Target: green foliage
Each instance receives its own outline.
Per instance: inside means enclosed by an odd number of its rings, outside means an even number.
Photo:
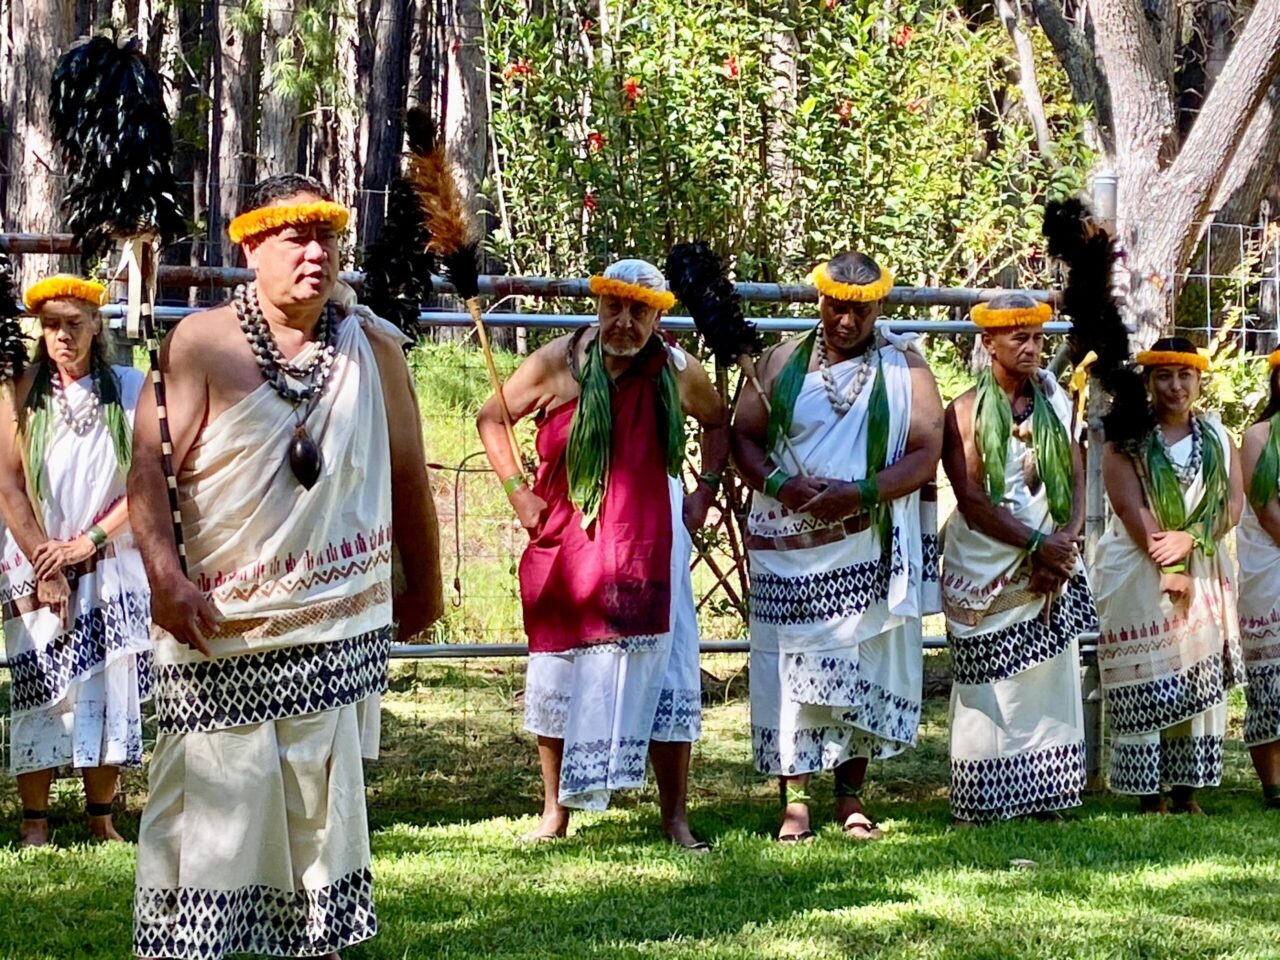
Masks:
[[[550,3],[535,17],[522,0],[487,0],[494,120],[508,221],[492,240],[495,251],[515,272],[575,275],[623,252],[658,259],[674,242],[702,236],[733,261],[738,279],[791,279],[834,250],[855,245],[884,260],[905,282],[986,282],[1010,263],[1029,281],[1039,268],[1039,204],[1048,194],[1075,191],[1087,160],[1081,140],[1082,113],[1070,103],[1067,85],[1048,50],[1038,51],[1040,77],[1061,166],[1038,155],[1009,70],[1010,40],[990,11],[970,17],[948,5],[914,2],[768,4],[678,0],[641,0],[620,8],[621,22],[605,37],[597,26]],[[780,74],[793,68],[797,79],[794,100]]]

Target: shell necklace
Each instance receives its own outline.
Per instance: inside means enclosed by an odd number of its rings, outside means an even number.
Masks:
[[[848,386],[843,394],[837,389],[834,377],[830,370],[824,329],[820,321],[817,329],[818,339],[818,364],[828,401],[835,412],[843,417],[851,409],[869,380],[875,368],[873,362],[878,360],[878,348],[870,344],[861,356],[858,368],[854,373]]]
[[[78,413],[74,412],[67,397],[61,374],[54,368],[51,377],[52,391],[59,417],[71,430],[76,436],[84,436],[99,420],[101,401],[97,390],[96,379],[91,380],[91,385],[88,391],[89,398]]]

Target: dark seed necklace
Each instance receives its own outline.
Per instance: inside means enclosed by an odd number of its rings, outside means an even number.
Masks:
[[[327,303],[317,329],[317,349],[312,358],[301,364],[284,358],[263,314],[254,284],[236,286],[233,301],[239,322],[264,378],[281,398],[293,405],[295,420],[294,436],[288,448],[288,460],[292,472],[305,489],[311,489],[318,480],[322,470],[322,458],[318,446],[307,432],[306,421],[317,400],[321,397],[332,374],[336,353],[333,341],[336,309],[332,303]]]

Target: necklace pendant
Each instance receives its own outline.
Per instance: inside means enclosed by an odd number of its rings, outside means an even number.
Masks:
[[[305,489],[310,490],[319,479],[322,469],[322,459],[320,451],[313,439],[308,434],[304,426],[298,425],[288,450],[288,459],[291,470],[299,482]]]

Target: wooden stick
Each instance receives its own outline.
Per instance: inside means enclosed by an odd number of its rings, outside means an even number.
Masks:
[[[478,338],[486,364],[491,386],[498,401],[503,422],[506,429],[512,453],[519,468],[523,471],[524,463],[511,416],[503,392],[503,385],[494,361],[478,298],[466,299],[465,303],[475,325]]]
[[[754,360],[749,354],[743,354],[738,357],[738,365],[757,392],[768,414],[772,412],[771,402],[759,379]],[[788,436],[784,432],[780,438],[784,448],[795,462],[799,475],[807,478],[811,476],[799,454],[795,449]]]

